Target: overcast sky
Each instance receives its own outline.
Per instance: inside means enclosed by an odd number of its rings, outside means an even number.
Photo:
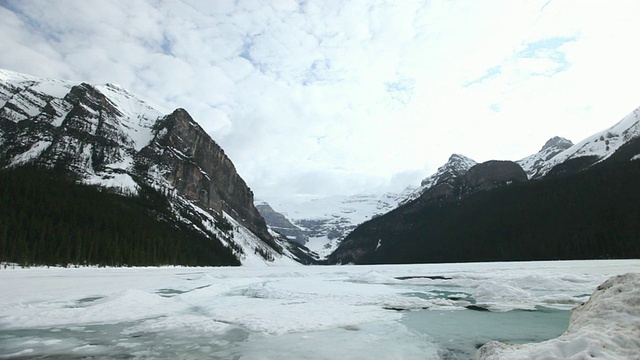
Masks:
[[[117,0],[14,1],[0,0],[0,67],[39,76],[99,83],[117,83],[166,112],[183,106],[225,150],[258,198],[269,200],[289,196],[365,193],[388,188],[399,190],[431,174],[455,152],[480,161],[492,159],[516,160],[538,151],[547,139],[558,134],[575,142],[608,127],[640,105],[640,59],[639,38],[640,1],[602,0],[507,0],[503,1],[407,0],[251,0],[153,1]]]

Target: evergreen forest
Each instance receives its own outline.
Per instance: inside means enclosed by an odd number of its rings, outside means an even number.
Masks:
[[[0,170],[0,262],[15,263],[22,266],[41,265],[155,266],[162,265],[216,266],[221,265],[241,265],[234,254],[210,233],[206,234],[177,220],[165,196],[150,188],[142,188],[137,196],[125,196],[97,187],[78,184],[68,173],[29,166]]]

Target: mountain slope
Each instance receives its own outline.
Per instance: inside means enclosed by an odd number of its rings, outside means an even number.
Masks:
[[[400,203],[404,204],[416,199],[428,190],[436,186],[445,186],[453,184],[456,180],[458,178],[464,175],[469,169],[477,164],[477,162],[463,155],[457,154],[452,154],[446,163],[442,166],[432,175],[422,180],[420,187]]]
[[[640,211],[637,206],[638,197],[637,184],[640,180],[640,132],[638,109],[615,125],[574,145],[562,138],[551,139],[539,152],[516,163],[492,161],[474,166],[441,187],[435,186],[425,189],[419,197],[384,215],[362,224],[349,234],[328,258],[328,263],[389,263],[567,259],[580,259],[610,257],[625,258],[640,256],[640,248],[634,245],[640,233]],[[528,174],[523,171],[519,163],[527,170]]]
[[[531,178],[540,178],[549,174],[556,175],[576,172],[603,161],[607,159],[615,153],[619,148],[640,136],[640,107],[632,112],[610,128],[595,134],[559,153],[541,166]]]
[[[539,152],[531,155],[520,160],[516,161],[523,169],[527,174],[529,178],[537,178],[543,175],[543,168],[545,168],[554,157],[573,146],[573,144],[570,140],[560,137],[554,137],[546,142]]]
[[[28,166],[0,170],[0,260],[26,265],[91,264],[107,266],[146,266],[162,264],[201,266],[206,265],[241,265],[232,250],[215,240],[218,236],[211,232],[206,234],[197,230],[175,215],[164,196],[148,187],[141,188],[138,196],[125,197],[97,187],[78,184],[70,176],[54,171]],[[182,210],[181,216],[196,221],[201,220]]]
[[[0,69],[0,167],[5,168],[29,165],[71,174],[81,183],[99,186],[124,195],[139,196],[147,188],[159,193],[168,200],[168,206],[176,219],[227,248],[244,264],[295,263],[283,254],[282,244],[270,234],[263,219],[253,205],[253,194],[223,151],[183,108],[164,116],[133,95],[114,85],[92,85],[84,83],[42,79]]]
[[[611,161],[572,175],[525,182],[474,193],[461,201],[412,202],[356,228],[329,258],[329,263],[400,263],[537,260],[612,258],[632,258],[640,256],[640,249],[635,245],[640,232],[640,209],[636,206],[640,198],[636,185],[640,179],[640,161],[625,162]]]

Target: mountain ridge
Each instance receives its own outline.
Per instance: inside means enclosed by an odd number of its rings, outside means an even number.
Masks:
[[[630,200],[637,192],[632,185],[640,179],[636,170],[640,153],[640,107],[614,125],[573,145],[568,140],[558,137],[550,139],[539,152],[516,162],[503,162],[491,161],[474,166],[442,187],[434,186],[424,189],[418,197],[401,205],[387,214],[360,225],[343,240],[340,245],[328,258],[329,263],[449,262],[464,261],[558,259],[638,256],[628,244],[635,225],[626,225],[618,221],[606,223],[611,216],[628,220],[640,218]],[[545,212],[570,221],[566,226],[583,235],[588,244],[580,245],[574,234],[566,232],[556,220],[546,225]],[[477,168],[488,164],[499,165],[503,170],[486,171],[477,178],[485,178],[487,187],[482,187],[482,181],[470,182]],[[514,248],[510,241],[518,237],[545,244],[546,249],[538,251],[529,244]],[[499,242],[504,249],[492,254],[466,240],[481,237],[484,247]],[[564,239],[574,247],[574,256],[565,245],[553,243],[558,239]],[[452,249],[462,244],[469,247],[468,253]],[[599,192],[609,199],[597,199]],[[529,257],[520,250],[527,248],[530,253]],[[603,239],[608,239],[612,244],[602,244]],[[512,228],[510,223],[519,223],[519,227]],[[606,172],[619,175],[618,180]],[[521,199],[522,203],[514,202],[513,199]]]

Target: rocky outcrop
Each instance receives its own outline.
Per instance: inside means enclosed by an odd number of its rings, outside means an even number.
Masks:
[[[468,170],[464,177],[462,186],[464,187],[463,194],[469,194],[478,191],[486,191],[500,186],[509,185],[514,182],[521,182],[529,180],[524,170],[516,163],[511,161],[502,161],[492,160],[474,166]]]
[[[562,137],[556,136],[547,141],[543,146],[540,151],[541,152],[548,150],[552,150],[552,153],[547,156],[554,157],[553,153],[557,154],[560,150],[561,151],[565,150],[569,148],[573,145],[572,141]]]

